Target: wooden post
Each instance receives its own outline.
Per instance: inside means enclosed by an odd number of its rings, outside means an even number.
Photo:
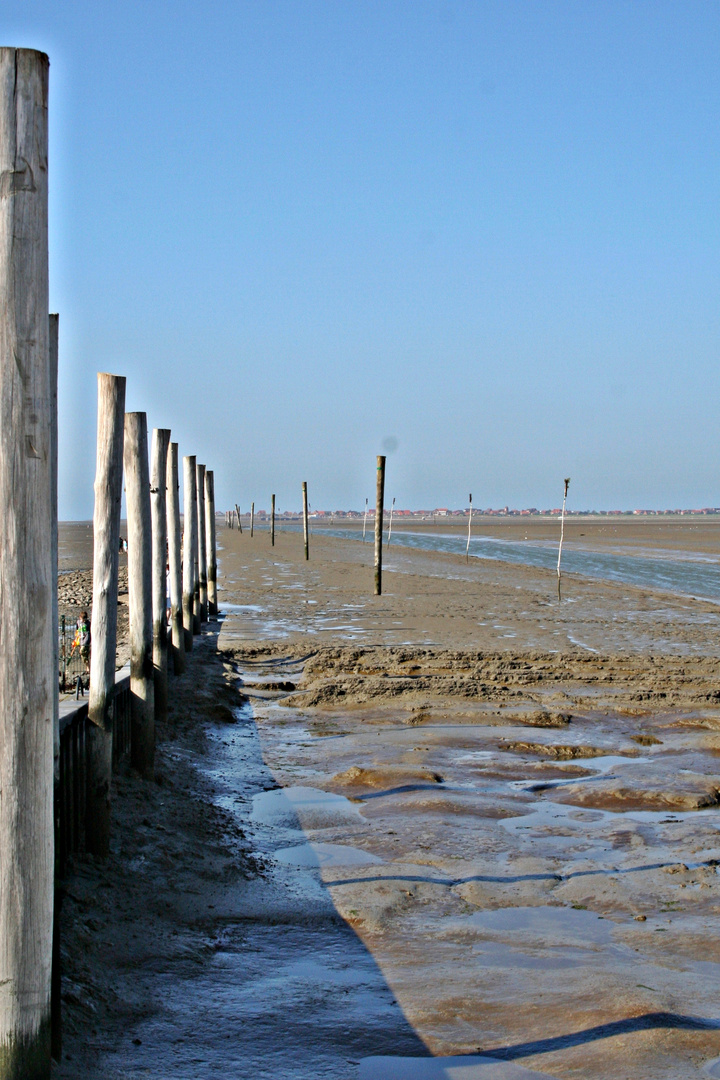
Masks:
[[[198,529],[198,577],[200,612],[200,624],[207,622],[208,607],[207,584],[206,524],[205,519],[205,478],[206,468],[204,464],[196,464],[196,486]]]
[[[178,442],[170,444],[167,460],[167,472],[166,477],[169,577],[171,614],[170,621],[173,668],[175,674],[180,675],[185,669],[185,642],[183,625],[181,535],[179,495],[178,452]]]
[[[240,533],[242,534],[242,527],[239,507],[237,503],[235,505],[235,509],[237,517],[238,528]]]
[[[216,618],[218,612],[217,597],[217,571],[216,538],[215,503],[214,494],[214,473],[211,469],[205,472],[205,511],[206,533],[207,581],[208,617]]]
[[[570,478],[564,478],[564,493],[561,516],[561,528],[557,567],[557,576],[558,600],[561,601],[561,560],[564,535],[564,525],[566,504]]]
[[[191,651],[193,646],[194,622],[195,562],[195,550],[197,546],[196,481],[196,457],[192,455],[183,457],[184,484],[183,549],[183,620],[186,652]]]
[[[154,752],[155,748],[152,589],[152,556],[149,469],[148,464],[147,421],[145,412],[126,413],[124,456],[127,513],[128,555],[129,631],[131,660],[131,759],[133,767],[145,778],[152,779],[154,775]]]
[[[466,562],[469,562],[469,549],[471,537],[472,515],[472,495],[470,492],[469,497],[469,511],[468,534],[466,549]]]
[[[254,535],[254,502],[252,502],[251,507],[250,535],[252,539]]]
[[[271,545],[274,546],[275,542],[275,494],[271,494]]]
[[[365,503],[365,507],[363,521],[363,531],[362,538],[364,544],[366,535],[366,526],[368,511],[368,499],[366,496]]]
[[[167,718],[168,676],[168,649],[166,625],[167,601],[167,501],[166,497],[168,449],[170,440],[170,430],[155,428],[152,437],[150,486],[152,538],[152,620],[155,722],[165,722]]]
[[[94,536],[92,623],[92,642],[90,662],[89,723],[87,733],[86,846],[89,853],[105,858],[109,854],[110,832],[110,809],[117,629],[118,573],[122,490],[126,378],[99,372],[96,468],[93,530]]]
[[[308,511],[307,482],[302,482],[303,513],[304,547],[305,559],[309,561],[309,532]]]
[[[377,455],[377,464],[376,502],[375,523],[375,566],[374,573],[375,595],[382,595],[382,544],[384,501],[385,469],[386,459],[384,455]]]
[[[48,56],[35,50],[2,48],[0,54],[0,623],[2,638],[0,661],[0,1076],[4,1080],[47,1080],[50,1076],[51,965],[53,921],[53,720],[57,675],[53,670],[51,442],[52,404],[48,332],[47,147]]]

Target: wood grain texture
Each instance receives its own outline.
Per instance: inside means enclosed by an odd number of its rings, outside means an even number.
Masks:
[[[192,651],[194,627],[195,567],[197,540],[196,485],[196,459],[194,455],[183,456],[184,506],[183,525],[184,529],[183,542],[183,619],[186,652]]]
[[[185,669],[185,646],[182,603],[182,567],[178,459],[178,442],[170,444],[167,462],[167,512],[169,575],[171,614],[170,620],[171,646],[174,673],[179,676]]]
[[[196,480],[198,552],[198,580],[200,611],[200,623],[207,622],[207,564],[206,541],[205,508],[205,476],[206,468],[204,464],[198,463],[196,467]]]
[[[50,1001],[53,912],[53,731],[55,687],[53,627],[52,400],[49,353],[48,266],[47,56],[34,50],[1,48],[0,57],[0,735],[0,1079],[46,1080],[50,1074]]]
[[[205,512],[206,534],[207,569],[208,611],[209,617],[213,618],[218,614],[217,597],[217,570],[216,537],[215,503],[214,490],[214,473],[211,469],[205,472]]]
[[[155,742],[153,646],[152,629],[152,584],[151,561],[152,556],[150,492],[148,457],[147,420],[145,412],[126,413],[124,451],[128,544],[128,571],[131,711],[131,759],[133,765],[144,778],[153,779]]]
[[[116,662],[119,543],[122,492],[126,381],[125,377],[99,372],[98,377],[98,410],[94,518],[92,636],[90,674],[87,792],[86,799],[86,845],[90,853],[104,858],[109,854],[114,694]]]
[[[152,621],[155,722],[164,722],[167,718],[168,686],[168,648],[166,628],[167,566],[167,505],[166,494],[168,449],[170,441],[170,430],[154,428],[152,438],[151,450],[150,495],[152,539]]]

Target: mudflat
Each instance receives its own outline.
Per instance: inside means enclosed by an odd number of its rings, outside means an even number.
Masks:
[[[147,786],[127,772],[116,784],[113,857],[102,867],[83,859],[68,884],[64,945],[68,984],[66,1053],[59,1075],[116,1076],[146,1075],[171,1059],[173,1077],[239,1075],[346,1078],[401,1075],[403,1058],[463,1057],[451,1063],[489,1077],[671,1078],[714,1075],[712,1061],[720,1055],[720,876],[720,687],[717,681],[720,607],[708,601],[566,574],[560,603],[553,571],[406,548],[399,530],[385,554],[384,596],[372,596],[372,545],[313,532],[308,564],[298,531],[246,533],[219,531],[220,618],[197,641],[188,673],[171,684],[171,716],[158,745],[159,784]],[[714,522],[622,520],[622,547],[713,553]],[[621,542],[598,529],[586,542],[602,549]],[[508,527],[540,531],[557,523],[509,520]]]

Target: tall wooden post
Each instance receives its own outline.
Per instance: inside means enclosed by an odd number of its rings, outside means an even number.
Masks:
[[[251,514],[250,529],[250,533],[251,539],[254,535],[254,500],[251,505]]]
[[[275,542],[275,494],[271,494],[271,545],[274,546]]]
[[[216,538],[215,504],[214,491],[214,473],[211,469],[205,472],[205,511],[206,533],[208,617],[214,618],[218,614],[217,595],[217,571]]]
[[[93,595],[92,612],[92,643],[90,663],[89,723],[87,737],[86,847],[91,854],[107,858],[110,841],[110,807],[117,629],[118,569],[122,491],[126,377],[98,373],[98,411],[94,519]]]
[[[166,627],[167,575],[167,506],[166,491],[168,450],[171,430],[155,428],[152,437],[150,486],[152,538],[152,620],[155,723],[167,721],[168,681],[168,648]]]
[[[198,577],[200,612],[200,622],[204,624],[207,620],[207,563],[205,509],[205,478],[206,468],[204,464],[196,464],[196,491],[198,526],[197,530],[198,542]]]
[[[167,460],[166,488],[167,508],[169,578],[171,614],[170,622],[173,668],[175,675],[180,675],[185,669],[185,642],[183,624],[181,535],[179,494],[178,455],[178,442],[170,444]]]
[[[149,779],[153,779],[155,739],[152,604],[152,562],[150,488],[146,414],[142,412],[126,413],[124,456],[127,513],[128,551],[129,630],[131,661],[131,762],[140,774]]]
[[[309,538],[308,513],[307,482],[302,482],[303,513],[304,548],[305,560],[309,560]]]
[[[57,413],[58,391],[58,352],[59,320],[58,314],[49,314],[48,340],[49,348],[49,381],[51,397],[51,436],[50,453],[51,475],[51,516],[52,532],[51,536],[52,588],[51,606],[53,621],[53,669],[56,675],[56,688],[59,681],[59,627],[58,594],[58,417]],[[53,698],[54,709],[53,716],[53,739],[54,779],[56,785],[59,780],[59,753],[60,749],[59,726],[59,693],[54,693]]]
[[[183,539],[183,621],[186,653],[191,651],[193,646],[194,622],[195,564],[195,552],[197,544],[196,483],[196,457],[192,455],[183,457],[184,492]]]
[[[376,504],[375,521],[375,564],[374,575],[375,595],[382,595],[382,543],[384,502],[385,468],[386,459],[384,455],[377,455],[377,464]]]
[[[51,439],[52,428],[48,314],[47,119],[48,56],[35,50],[1,48],[0,57],[0,735],[0,1079],[47,1080],[50,1076],[51,963],[53,922],[53,724],[57,674],[53,669]]]

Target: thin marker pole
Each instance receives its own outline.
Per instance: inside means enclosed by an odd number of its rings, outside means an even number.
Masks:
[[[254,535],[254,502],[252,502],[251,507],[250,535],[252,539]]]
[[[366,537],[366,525],[368,513],[368,499],[366,496],[365,503],[365,507],[363,521],[363,528],[362,539],[364,544]]]
[[[375,554],[374,577],[374,591],[377,596],[382,595],[382,542],[384,502],[385,470],[386,459],[384,455],[377,455],[377,464],[376,499],[375,528]]]
[[[393,498],[391,506],[388,537],[387,544],[388,549],[389,549],[392,532],[393,513],[394,513],[395,498]]]
[[[469,549],[471,536],[472,514],[472,495],[470,492],[469,497],[469,512],[468,535],[466,549],[466,562],[469,562]]]
[[[558,600],[561,601],[561,559],[564,534],[564,524],[566,504],[570,478],[564,478],[564,493],[561,517],[561,531],[557,567],[558,589]]]
[[[309,539],[308,516],[307,482],[302,482],[303,514],[304,547],[305,559],[309,561]]]
[[[275,494],[271,494],[271,545],[274,546],[275,542]]]

